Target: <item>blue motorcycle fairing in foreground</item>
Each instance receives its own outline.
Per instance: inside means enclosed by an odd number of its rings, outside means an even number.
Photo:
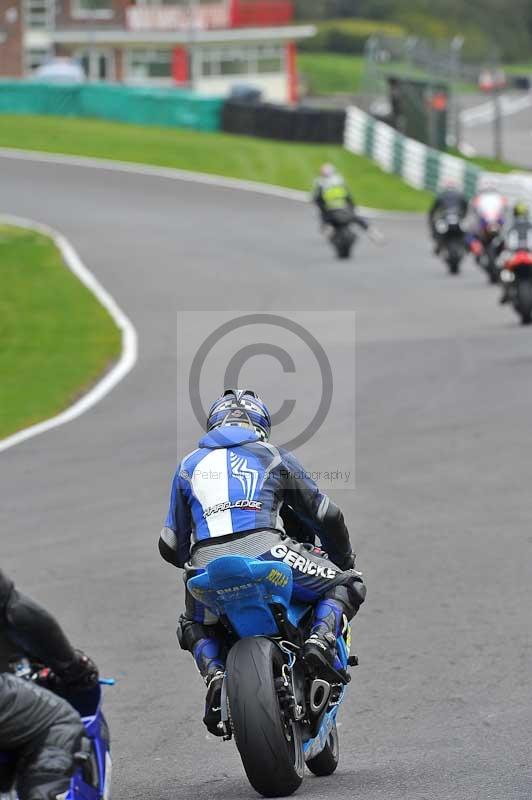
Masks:
[[[111,761],[109,730],[102,710],[102,692],[99,685],[94,691],[75,696],[70,701],[80,714],[91,746],[88,756],[90,766],[87,771],[83,766],[76,769],[71,781],[71,785],[66,800],[110,800],[111,794],[112,760]],[[111,681],[105,681],[105,685],[112,685]],[[89,694],[93,695],[92,702],[88,699]]]
[[[294,603],[292,599],[293,572],[287,564],[277,561],[266,561],[240,556],[223,556],[214,560],[199,574],[189,579],[187,586],[192,595],[216,614],[227,619],[238,638],[255,637],[280,638],[281,633],[271,608],[272,604],[285,608],[287,620],[296,627],[311,612],[312,606]],[[322,751],[335,724],[339,707],[345,696],[345,686],[342,686],[336,701],[323,717],[319,730],[315,736],[303,741],[305,760],[310,760]],[[349,649],[343,637],[337,639],[337,659],[343,669],[348,670]]]
[[[66,796],[66,800],[110,800],[111,794],[112,760],[111,762],[109,730],[103,713],[101,689],[98,685],[95,689],[69,696],[68,701],[80,713],[90,747],[81,755],[85,763],[77,766],[71,780],[70,788]],[[15,760],[16,756],[11,753],[0,752],[0,764],[8,764]],[[12,793],[5,795],[0,795],[0,800],[16,800],[16,794]],[[101,685],[114,685],[114,680],[100,680]]]

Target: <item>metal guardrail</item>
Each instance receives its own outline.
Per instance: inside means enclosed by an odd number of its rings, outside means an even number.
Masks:
[[[481,169],[462,159],[442,153],[405,136],[390,126],[378,121],[358,108],[350,107],[347,112],[344,146],[352,152],[372,158],[386,172],[397,174],[408,184],[418,189],[424,189],[434,192],[451,181],[462,188],[465,194],[470,198],[475,194],[481,174]]]
[[[390,126],[378,121],[357,107],[350,107],[347,112],[344,145],[351,152],[371,158],[386,172],[396,174],[412,187],[436,192],[451,182],[461,189],[469,199],[481,189],[491,188],[499,191],[507,197],[510,202],[524,200],[532,206],[532,174],[518,172],[506,174],[488,172],[464,159],[446,154],[428,147],[421,143],[403,136]]]

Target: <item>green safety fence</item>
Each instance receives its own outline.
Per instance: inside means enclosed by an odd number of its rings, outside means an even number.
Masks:
[[[34,82],[0,81],[0,113],[49,115],[98,118],[140,124],[193,129],[207,131],[216,131],[220,129],[223,103],[223,98],[203,97],[189,90],[130,87],[110,84],[58,84]]]

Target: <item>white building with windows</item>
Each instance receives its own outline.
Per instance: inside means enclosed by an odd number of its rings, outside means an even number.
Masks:
[[[89,80],[118,81],[137,85],[160,86],[187,86],[203,94],[228,95],[235,85],[246,85],[261,90],[266,100],[292,102],[297,99],[296,41],[315,34],[314,26],[294,24],[292,3],[288,0],[220,0],[212,2],[197,0],[41,0],[24,0],[24,70],[29,74],[54,54],[69,55],[79,60]]]

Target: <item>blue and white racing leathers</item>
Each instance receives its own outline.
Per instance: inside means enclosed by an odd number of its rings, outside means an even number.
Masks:
[[[260,439],[259,435],[245,428],[230,426],[212,431],[199,442],[199,448],[183,459],[174,477],[168,514],[159,542],[160,554],[169,562],[190,572],[203,568],[211,560],[227,552],[287,563],[293,568],[294,590],[300,599],[312,603],[339,587],[345,605],[351,606],[354,614],[363,599],[361,577],[352,569],[354,561],[348,532],[340,511],[318,487],[294,456]],[[282,516],[283,506],[289,506],[318,537],[330,561],[318,549],[306,548],[286,536]],[[187,592],[187,618],[198,623],[213,624],[217,620]]]

